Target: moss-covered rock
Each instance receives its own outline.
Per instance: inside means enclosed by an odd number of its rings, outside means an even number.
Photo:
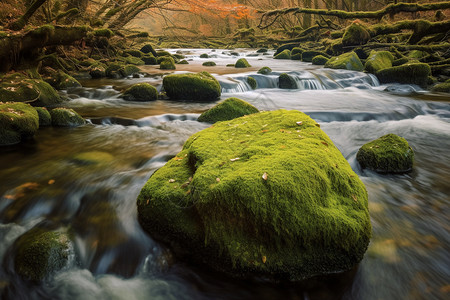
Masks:
[[[144,55],[141,59],[144,61],[145,65],[155,65],[159,64],[157,62],[156,56],[155,58],[153,55]]]
[[[349,46],[362,45],[367,43],[370,39],[370,34],[365,27],[365,26],[358,22],[354,22],[346,29],[342,39],[342,44],[345,46]]]
[[[404,57],[397,59],[392,62],[392,66],[398,66],[408,63],[410,60],[408,58]]]
[[[316,56],[321,55],[328,58],[329,56],[329,55],[322,51],[309,50],[302,52],[302,61],[307,62],[312,62],[312,59]]]
[[[50,126],[51,124],[51,116],[48,110],[44,107],[35,107],[36,110],[38,114],[39,120],[39,127]]]
[[[157,54],[152,45],[151,44],[147,44],[143,46],[140,50],[141,52],[145,54],[149,54],[149,53],[153,55],[153,56],[157,56]]]
[[[143,65],[146,63],[143,60],[137,57],[132,56],[128,56],[128,57],[123,58],[123,60],[126,64],[139,65]]]
[[[338,69],[342,69],[358,71],[363,71],[364,67],[361,61],[355,52],[349,52],[343,54],[339,56],[330,58],[326,64],[325,65],[326,68]]]
[[[48,231],[44,229],[34,228],[18,238],[14,245],[16,254],[14,260],[14,267],[17,274],[29,280],[36,281],[40,281],[46,278],[48,275],[61,269],[67,264],[69,256],[69,251],[71,242],[67,233],[60,231]]]
[[[304,49],[298,47],[294,47],[291,51],[291,56],[297,54],[302,54],[304,51]]]
[[[132,86],[125,90],[123,94],[123,98],[128,101],[152,101],[157,99],[158,98],[158,94],[157,89],[153,86],[147,83],[139,83]]]
[[[51,85],[53,87],[58,90],[67,90],[65,89],[80,87],[81,85],[76,79],[62,71],[56,71],[55,73],[50,75],[45,78],[45,81]]]
[[[105,70],[105,73],[106,77],[111,78],[117,78],[121,77],[121,75],[119,71],[123,66],[122,64],[114,63],[110,64],[109,64]]]
[[[209,55],[205,53],[204,53],[200,55],[200,58],[209,58]]]
[[[219,98],[221,94],[221,87],[218,81],[211,75],[207,72],[202,72],[198,73],[176,74],[165,76],[163,79],[163,86],[166,93],[171,99],[198,100],[196,101],[213,101]]]
[[[434,86],[433,86],[432,90],[433,92],[437,92],[450,93],[450,82],[443,82],[445,83],[440,83]]]
[[[5,102],[7,103],[0,102],[0,145],[10,145],[18,143],[23,140],[32,137],[37,131],[39,127],[39,119],[38,112],[28,104],[17,102]]]
[[[114,34],[110,29],[106,28],[101,28],[93,31],[93,35],[99,37],[105,37],[109,39],[110,38],[113,36],[114,36]]]
[[[245,58],[241,58],[237,60],[234,66],[236,68],[244,68],[251,67],[251,66]]]
[[[214,123],[219,121],[223,121],[230,120],[247,115],[259,112],[257,108],[250,104],[240,99],[236,98],[229,98],[219,103],[213,107],[201,114],[198,119],[199,122],[203,122]]]
[[[168,70],[172,70],[176,69],[175,62],[173,58],[171,57],[166,57],[160,64],[160,69]]]
[[[248,77],[247,78],[247,82],[250,86],[252,89],[256,89],[258,85],[257,86],[257,82],[256,79],[250,76]]]
[[[356,157],[362,168],[367,168],[382,173],[402,173],[410,171],[413,166],[414,156],[414,152],[405,139],[394,134],[387,134],[375,140],[363,145],[359,150]]]
[[[264,53],[268,52],[268,49],[266,48],[261,48],[256,51],[258,53]]]
[[[258,113],[228,121],[221,122],[190,137],[179,154],[153,174],[141,191],[137,201],[139,222],[152,236],[169,244],[176,255],[184,256],[196,263],[203,263],[214,269],[239,277],[260,275],[266,278],[299,280],[319,275],[349,270],[362,259],[372,234],[368,208],[367,193],[363,184],[339,151],[314,120],[301,112],[280,110]]]
[[[157,51],[155,56],[157,57],[166,56],[171,57],[171,54],[167,51]]]
[[[416,84],[423,87],[427,85],[428,78],[431,74],[431,69],[429,65],[424,63],[410,63],[399,66],[383,69],[377,72],[376,75],[381,83],[397,83]]]
[[[294,78],[290,75],[286,73],[283,73],[279,75],[278,87],[282,89],[295,89],[297,88],[297,84]]]
[[[212,61],[207,61],[209,62],[205,62],[201,65],[206,66],[216,66],[216,63]]]
[[[378,51],[372,50],[364,66],[364,70],[370,73],[374,74],[379,71],[383,69],[392,67],[392,64],[394,60],[394,56],[388,51]]]
[[[129,50],[125,50],[124,53],[128,54],[134,57],[141,58],[143,55],[144,57],[144,53],[138,50],[135,50],[131,49]]]
[[[85,120],[76,112],[72,109],[62,108],[55,108],[50,111],[50,113],[52,120],[52,126],[67,127],[76,127],[85,124]]]
[[[190,63],[186,60],[182,60],[177,64],[188,64]]]
[[[97,65],[95,66],[91,66],[93,67],[89,68],[89,75],[94,79],[102,78],[106,76],[106,72],[104,67]]]
[[[119,69],[119,72],[122,77],[127,77],[140,72],[140,70],[137,66],[133,65],[125,65]]]
[[[318,55],[318,56],[313,57],[312,62],[313,65],[325,65],[328,61],[329,59],[326,57],[322,55]]]
[[[256,72],[259,74],[267,75],[271,73],[272,71],[273,70],[269,67],[266,66],[261,68]]]
[[[291,59],[291,51],[287,49],[286,49],[274,56],[274,59]]]
[[[301,53],[297,53],[292,55],[291,56],[291,60],[300,60],[302,59],[302,55]]]

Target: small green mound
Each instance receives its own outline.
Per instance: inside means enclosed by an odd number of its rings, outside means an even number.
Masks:
[[[58,90],[66,90],[70,88],[74,88],[82,86],[81,85],[76,79],[62,71],[57,71],[56,73],[50,74],[48,75],[51,75],[45,78],[44,78],[46,82],[50,84],[53,87]]]
[[[304,51],[304,49],[298,47],[294,47],[291,51],[291,56],[297,54],[302,54]]]
[[[171,99],[179,99],[203,101],[213,101],[220,97],[221,93],[221,87],[218,81],[211,75],[207,72],[202,72],[198,73],[176,74],[165,76],[163,79],[163,86],[166,93]]]
[[[431,69],[429,65],[424,63],[412,63],[399,66],[383,69],[377,72],[376,75],[381,83],[395,83],[416,84],[423,87],[428,83],[428,78],[431,74]]]
[[[143,65],[146,63],[140,58],[132,56],[127,56],[129,57],[124,57],[123,60],[126,64],[139,65]]]
[[[278,87],[282,89],[297,89],[297,84],[294,78],[290,75],[286,73],[282,73],[279,77]]]
[[[414,156],[414,152],[405,139],[394,134],[387,134],[375,140],[363,145],[359,150],[356,157],[362,168],[368,168],[380,173],[402,173],[410,171],[413,166]]]
[[[50,126],[51,124],[51,116],[48,110],[44,107],[35,107],[36,110],[38,114],[39,120],[39,127]]]
[[[110,29],[106,28],[101,28],[99,29],[98,29],[93,32],[94,36],[101,37],[111,38],[114,34]]]
[[[368,58],[365,63],[364,70],[370,73],[374,74],[379,71],[383,69],[392,67],[392,64],[394,60],[394,56],[388,51],[378,51],[372,50]]]
[[[268,49],[266,48],[261,48],[256,51],[258,53],[264,53],[268,52]]]
[[[188,64],[190,63],[186,60],[182,60],[177,64]]]
[[[257,275],[276,280],[300,280],[314,276],[340,272],[351,269],[362,259],[370,240],[371,232],[367,193],[364,185],[329,138],[318,126],[316,122],[301,112],[280,110],[253,114],[228,121],[218,122],[212,126],[193,135],[185,143],[181,152],[153,174],[143,188],[137,200],[139,223],[153,237],[169,244],[175,255],[183,257],[188,261],[205,264],[213,269],[238,277]]]
[[[106,72],[104,67],[102,66],[96,65],[98,66],[92,66],[89,70],[89,75],[94,79],[102,78],[106,76]]]
[[[209,55],[205,53],[204,53],[200,55],[200,58],[209,58]]]
[[[175,62],[173,58],[171,57],[166,57],[160,64],[160,69],[168,70],[172,70],[176,69]]]
[[[134,57],[141,58],[144,54],[144,53],[138,50],[134,50],[133,49],[129,50],[125,50],[124,53],[128,54]]]
[[[62,108],[56,108],[52,110],[51,109],[50,113],[52,120],[52,126],[67,127],[76,127],[85,124],[85,120],[76,112],[72,109]]]
[[[291,55],[291,60],[301,60],[302,58],[302,53],[298,53]]]
[[[37,131],[39,127],[39,116],[37,111],[28,104],[17,102],[0,102],[0,145],[10,145],[18,143],[23,140],[32,137]]]
[[[70,240],[68,235],[64,232],[50,231],[38,228],[34,228],[18,238],[14,245],[16,249],[16,254],[14,260],[14,267],[17,274],[29,280],[36,281],[41,281],[47,277],[48,275],[61,269],[67,264],[69,256]]]
[[[257,88],[257,83],[256,79],[250,76],[248,77],[247,78],[247,82],[253,90]]]
[[[247,115],[259,112],[259,110],[252,105],[240,99],[236,98],[229,98],[219,103],[213,107],[201,114],[198,119],[199,122],[216,123],[214,122],[230,120]]]
[[[274,59],[291,59],[291,51],[287,49],[286,49],[274,56]]]
[[[133,65],[126,65],[119,69],[120,76],[121,75],[123,77],[127,77],[140,72],[140,70],[137,66]]]
[[[151,44],[147,44],[143,46],[140,50],[141,52],[145,54],[149,54],[149,53],[153,55],[153,56],[157,56],[157,54],[152,45]]]
[[[328,58],[330,56],[324,52],[320,51],[311,50],[307,50],[302,53],[302,61],[305,62],[312,62],[312,59],[316,56],[321,55]]]
[[[165,51],[157,51],[156,54],[157,57],[166,56],[171,57],[171,54],[169,52]]]
[[[235,64],[227,64],[226,67],[235,67]]]
[[[347,29],[346,29],[342,39],[342,44],[345,46],[353,46],[366,44],[370,39],[371,37],[369,33],[366,28],[362,24],[353,22]]]
[[[236,68],[244,68],[251,67],[251,66],[245,58],[241,58],[237,60],[234,66]]]
[[[361,61],[355,52],[349,52],[343,54],[339,56],[330,58],[326,64],[325,65],[326,68],[339,69],[343,69],[357,71],[363,71],[364,67]]]
[[[450,93],[450,82],[443,82],[445,83],[440,83],[432,87],[434,88],[430,89],[434,92],[437,92]]]
[[[216,66],[216,63],[212,61],[207,61],[209,62],[205,62],[201,65],[206,66]]]
[[[105,68],[105,73],[106,77],[111,78],[118,78],[121,76],[119,71],[123,66],[123,65],[115,63],[111,63],[113,64],[108,65],[106,69]]]
[[[326,57],[322,55],[316,55],[318,56],[313,57],[312,62],[313,65],[325,65],[327,63],[329,59]]]
[[[156,57],[155,57],[152,55],[145,55],[140,59],[144,61],[145,65],[156,65],[158,64],[157,61]]]
[[[106,152],[100,151],[91,151],[87,152],[82,152],[75,155],[75,156],[70,160],[79,165],[105,165],[113,161],[114,157],[110,154]]]
[[[130,87],[124,91],[123,96],[124,100],[131,101],[152,101],[157,99],[158,98],[158,94],[157,89],[153,86],[147,83],[139,83]]]
[[[273,70],[269,67],[265,66],[266,67],[261,67],[263,68],[259,69],[257,73],[260,74],[267,75],[271,73],[272,71]]]

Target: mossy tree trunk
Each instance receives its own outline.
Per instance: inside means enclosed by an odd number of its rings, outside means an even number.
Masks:
[[[9,26],[9,29],[17,31],[23,29],[28,22],[31,17],[47,0],[35,0],[35,1],[31,3],[24,15],[23,15]]]

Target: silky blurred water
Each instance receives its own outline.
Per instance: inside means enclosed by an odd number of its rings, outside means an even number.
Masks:
[[[450,175],[450,106],[448,94],[433,95],[415,86],[401,85],[380,86],[375,76],[357,72],[327,69],[296,61],[273,60],[270,55],[257,55],[252,50],[239,50],[235,54],[228,50],[175,49],[170,52],[183,52],[191,64],[177,66],[177,72],[207,70],[220,81],[223,91],[221,99],[237,97],[249,102],[261,110],[294,109],[303,111],[318,121],[366,185],[369,195],[369,206],[373,227],[373,239],[359,268],[312,286],[293,284],[274,285],[263,282],[237,281],[178,260],[171,255],[170,251],[147,235],[137,223],[136,197],[150,175],[178,152],[189,136],[209,126],[196,121],[198,114],[216,104],[165,100],[141,103],[123,101],[119,91],[136,82],[149,82],[161,90],[162,77],[167,73],[152,66],[143,67],[149,76],[116,80],[85,80],[82,87],[64,93],[71,99],[63,105],[75,109],[89,121],[87,125],[76,128],[41,128],[33,139],[19,145],[0,148],[0,294],[7,299],[305,299],[448,299],[450,291],[449,225]],[[34,226],[51,226],[55,228],[71,228],[74,234],[73,256],[67,267],[38,284],[25,281],[14,273],[11,246],[18,237]],[[387,133],[395,133],[407,139],[415,152],[414,171],[403,175],[381,175],[360,169],[355,157],[360,146]],[[285,72],[295,77],[297,89],[283,90],[278,88],[278,75]],[[75,156],[91,151],[104,158],[95,164],[81,163]],[[239,69],[225,66],[245,56],[253,68]],[[266,76],[255,73],[262,66],[272,67],[273,73]],[[253,91],[247,83],[247,76],[255,77],[259,87]],[[216,61],[217,67],[203,67],[201,63],[208,60]],[[212,58],[199,59],[201,53],[208,53]]]

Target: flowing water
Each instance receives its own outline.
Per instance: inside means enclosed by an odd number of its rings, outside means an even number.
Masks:
[[[82,88],[67,91],[70,100],[63,105],[73,108],[89,121],[87,125],[76,128],[41,128],[33,140],[14,146],[0,148],[0,294],[6,299],[303,299],[448,299],[450,291],[449,219],[450,181],[450,104],[448,95],[433,95],[414,86],[402,85],[380,86],[376,77],[358,72],[326,69],[297,61],[273,60],[270,55],[257,55],[251,50],[242,50],[238,53],[222,50],[182,50],[191,64],[178,66],[176,72],[209,70],[221,83],[223,93],[221,98],[237,97],[249,102],[261,110],[294,109],[303,111],[318,121],[368,188],[373,235],[369,248],[357,269],[312,286],[291,284],[273,285],[264,282],[236,281],[175,259],[168,250],[145,233],[137,223],[136,198],[141,188],[152,173],[177,153],[190,135],[209,126],[196,121],[197,115],[215,104],[162,100],[146,103],[126,102],[120,98],[120,91],[129,85],[139,82],[148,82],[160,89],[164,72],[152,66],[143,67],[150,76],[117,80],[85,80]],[[14,273],[12,245],[17,238],[35,226],[53,228],[71,228],[74,244],[68,266],[39,284],[25,281]],[[395,133],[407,139],[416,153],[414,171],[404,175],[380,175],[360,168],[355,157],[360,146],[387,133]],[[277,88],[278,75],[285,71],[296,79],[297,89],[285,90]],[[246,55],[253,68],[237,69],[224,66]],[[76,155],[89,151],[100,160],[92,165],[79,160]],[[255,73],[261,66],[270,66],[274,71],[266,77]],[[251,90],[245,79],[251,75],[258,81],[258,89]],[[207,60],[216,61],[217,67],[202,67],[201,63]],[[199,59],[200,53],[210,53],[211,59]]]

